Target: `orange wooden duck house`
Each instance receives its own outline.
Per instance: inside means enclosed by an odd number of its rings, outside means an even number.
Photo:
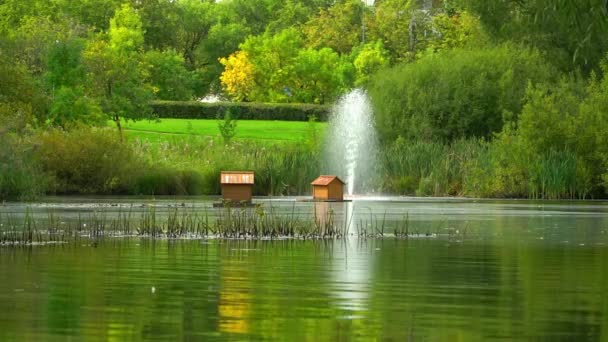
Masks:
[[[313,200],[322,201],[344,201],[344,195],[343,197],[345,183],[338,177],[333,175],[321,175],[310,184],[313,186]]]

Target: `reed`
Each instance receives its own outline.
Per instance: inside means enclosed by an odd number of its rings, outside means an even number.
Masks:
[[[206,211],[196,211],[190,208],[170,208],[166,214],[160,214],[154,206],[144,208],[139,216],[133,214],[132,208],[126,211],[119,210],[118,214],[110,216],[105,212],[94,211],[86,215],[79,214],[76,219],[70,220],[61,217],[52,211],[46,212],[46,219],[36,218],[31,208],[27,208],[21,220],[10,214],[0,215],[0,245],[10,245],[17,246],[75,241],[84,238],[96,240],[108,237],[143,237],[153,239],[224,238],[229,239],[273,239],[277,238],[308,239],[342,238],[348,235],[349,225],[338,222],[331,210],[322,218],[314,218],[302,216],[295,212],[295,205],[290,214],[278,213],[271,207],[267,209],[261,206],[253,208],[233,208],[228,206],[211,215]]]

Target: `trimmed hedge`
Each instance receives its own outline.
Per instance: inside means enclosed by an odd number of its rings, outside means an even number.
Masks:
[[[151,105],[155,116],[162,118],[197,119],[214,119],[221,118],[228,109],[235,118],[243,120],[272,120],[295,121],[308,121],[309,117],[313,115],[320,121],[327,121],[331,106],[307,104],[279,104],[257,103],[237,103],[227,102],[205,103],[193,101],[153,101]]]

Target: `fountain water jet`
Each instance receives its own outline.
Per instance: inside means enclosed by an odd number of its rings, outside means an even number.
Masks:
[[[361,89],[356,89],[341,97],[333,109],[330,117],[327,141],[325,145],[325,160],[330,171],[340,176],[347,184],[348,195],[353,195],[355,191],[360,193],[369,190],[369,181],[375,164],[376,146],[376,136],[373,121],[371,104],[365,91]]]

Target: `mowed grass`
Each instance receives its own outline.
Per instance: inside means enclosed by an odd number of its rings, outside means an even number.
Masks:
[[[181,137],[195,136],[208,137],[221,137],[218,125],[219,120],[173,119],[160,119],[157,121],[144,120],[135,122],[130,121],[122,124],[128,137],[152,141],[158,141],[169,140]],[[241,140],[256,140],[284,142],[295,142],[304,140],[311,135],[311,124],[315,131],[318,137],[322,136],[326,128],[327,124],[322,122],[311,123],[307,122],[285,121],[255,120],[239,120],[237,124],[237,131],[234,139]]]

